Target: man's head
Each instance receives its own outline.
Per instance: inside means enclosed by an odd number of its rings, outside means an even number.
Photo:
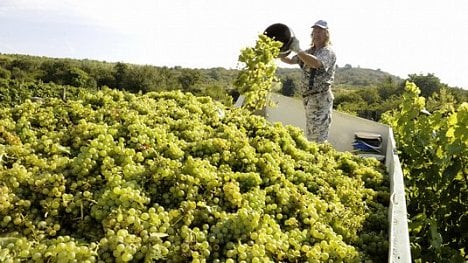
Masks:
[[[330,39],[330,35],[328,29],[328,24],[326,21],[322,20],[317,20],[311,28],[312,28],[312,35],[311,33],[312,41],[312,46],[318,47],[320,48],[331,44]]]

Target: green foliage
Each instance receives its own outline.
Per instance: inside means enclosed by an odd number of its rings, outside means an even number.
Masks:
[[[0,68],[0,78],[3,79],[10,79],[11,77],[11,72],[9,70],[2,68]]]
[[[244,48],[239,56],[239,62],[244,63],[243,67],[240,71],[234,83],[239,93],[245,96],[245,102],[242,107],[252,111],[260,110],[270,104],[268,96],[273,87],[273,82],[277,80],[275,73],[276,73],[276,66],[275,59],[279,53],[282,43],[272,39],[263,34],[259,34],[255,47]]]
[[[334,107],[338,110],[356,115],[360,117],[377,121],[380,120],[381,114],[396,107],[399,103],[398,96],[393,96],[382,100],[381,94],[382,88],[380,87],[369,87],[361,89],[355,89],[351,90],[347,89],[336,93],[334,103]]]
[[[63,86],[52,83],[32,82],[26,82],[13,79],[0,79],[0,108],[5,107],[11,107],[23,103],[28,100],[42,100],[48,98],[75,99],[78,99],[82,90],[72,86]]]
[[[181,69],[180,75],[178,77],[179,83],[181,84],[183,92],[184,91],[189,91],[195,88],[197,84],[201,83],[202,77],[202,76],[200,72],[196,70],[190,69]]]
[[[363,98],[359,96],[360,95],[355,92],[343,92],[335,96],[334,103],[334,107],[339,110],[344,112],[351,113],[357,113],[357,110],[362,109],[362,107],[366,105],[366,104]]]
[[[109,87],[114,87],[120,90],[127,90],[127,86],[129,86],[127,82],[128,77],[129,73],[129,67],[128,65],[124,63],[119,62],[114,66],[115,72],[114,76],[115,80],[115,85],[116,86],[112,85]]]
[[[453,111],[457,104],[457,100],[453,94],[446,88],[442,88],[438,93],[434,93],[427,99],[426,106],[427,110],[431,112],[436,111],[442,110],[443,111]]]
[[[382,114],[389,110],[395,109],[401,103],[404,90],[404,84],[394,81],[391,77],[387,77],[380,83],[375,86],[347,88],[335,89],[335,96],[334,107],[339,110],[351,113],[364,118],[379,121]],[[411,75],[407,80],[416,79],[426,86],[426,94],[432,94],[429,98],[426,106],[429,111],[434,110],[452,105],[454,106],[467,101],[468,91],[464,90],[458,90],[454,88],[450,88],[446,85],[439,82],[438,78],[429,74],[428,76],[416,75]],[[428,90],[435,90],[432,93]],[[439,87],[437,88],[429,88],[431,87]]]
[[[226,89],[224,87],[217,84],[200,84],[199,88],[198,89],[194,89],[191,93],[197,96],[208,96],[224,104],[225,105],[229,106],[233,105],[234,101],[234,97],[230,94],[226,93]]]
[[[53,58],[22,55],[12,55],[0,54],[0,79],[6,80],[11,79],[19,82],[40,84],[45,83],[54,83],[60,85],[94,90],[105,86],[138,93],[144,93],[154,91],[183,90],[201,96],[208,95],[217,100],[230,104],[237,99],[239,93],[233,85],[239,76],[239,69],[214,68],[206,69],[189,69],[178,67],[156,67],[148,65],[138,65],[120,62],[116,63],[110,63],[90,60],[86,59],[82,60]],[[404,89],[400,79],[383,71],[362,68],[346,65],[337,68],[333,90],[336,98],[334,107],[356,115],[378,121],[382,113],[390,109],[397,107]],[[438,103],[438,99],[431,100],[431,96],[441,96],[440,101],[453,97],[454,106],[468,100],[468,90],[447,87],[434,76],[410,75],[410,78],[430,87],[439,87],[439,91],[428,97],[427,108],[439,107],[432,102]],[[279,85],[275,82],[270,88],[270,92],[278,92],[291,96],[298,96],[297,88],[300,84],[301,72],[300,68],[276,68],[276,75],[283,85]],[[351,96],[351,92],[357,93]],[[375,91],[377,89],[378,97]]]
[[[382,101],[384,101],[396,95],[401,95],[404,91],[399,83],[400,82],[394,81],[390,76],[376,86],[380,97]]]
[[[433,93],[439,92],[440,89],[446,86],[440,82],[440,79],[433,74],[421,75],[423,74],[410,74],[407,80],[407,81],[415,83],[416,86],[420,89],[421,95],[422,97],[426,98],[430,97]]]
[[[405,176],[405,183],[407,191],[408,210],[410,217],[410,222],[409,226],[412,245],[412,256],[415,262],[465,262],[467,256],[466,245],[468,241],[468,186],[468,157],[467,153],[468,139],[468,103],[462,103],[456,108],[449,104],[439,108],[429,114],[422,113],[426,106],[425,98],[420,96],[420,91],[414,83],[407,82],[402,104],[399,108],[385,114],[382,119],[393,128]]]
[[[370,106],[375,105],[379,105],[381,102],[381,98],[377,89],[373,87],[372,88],[362,89],[356,91],[357,95],[368,105]]]
[[[91,81],[91,80],[87,73],[79,68],[75,67],[72,67],[67,70],[67,75],[65,76],[66,80],[64,84],[76,87],[83,87],[96,88],[96,84],[95,81]]]
[[[201,69],[189,69],[178,67],[171,68],[146,65],[138,65],[120,62],[114,63],[101,62],[86,59],[82,60],[50,58],[21,55],[0,55],[0,78],[32,83],[52,83],[88,89],[98,89],[102,87],[110,87],[137,93],[143,93],[155,91],[180,90],[203,96],[210,94],[213,98],[232,105],[231,93],[233,89],[232,85],[239,70],[228,70],[223,68]]]

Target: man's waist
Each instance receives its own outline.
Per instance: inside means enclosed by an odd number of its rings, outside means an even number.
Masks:
[[[307,96],[319,94],[324,93],[329,91],[329,89],[324,89],[326,90],[318,90],[320,91],[313,90],[309,90],[307,91],[302,94],[302,97],[307,97]]]

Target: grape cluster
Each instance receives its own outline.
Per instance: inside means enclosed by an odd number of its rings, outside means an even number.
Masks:
[[[265,107],[273,104],[269,97],[269,95],[274,85],[278,80],[275,74],[276,72],[276,66],[275,59],[279,53],[282,43],[271,38],[263,34],[259,34],[255,46],[242,49],[238,59],[243,65],[238,74],[234,83],[234,85],[239,92],[246,97],[242,107],[253,112],[261,111]]]
[[[329,145],[318,145],[307,141],[299,129],[268,121],[245,110],[228,108],[206,97],[197,97],[177,91],[136,95],[105,88],[99,92],[86,94],[80,100],[66,101],[49,99],[38,102],[29,101],[11,108],[0,108],[0,205],[0,262],[34,261],[39,262],[326,262],[386,262],[388,245],[387,237],[388,178],[381,163],[373,159],[363,159],[348,153],[337,152]]]

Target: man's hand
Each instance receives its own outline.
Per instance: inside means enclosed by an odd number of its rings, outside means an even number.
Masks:
[[[295,37],[293,37],[289,48],[290,50],[296,53],[298,53],[302,51],[300,47],[299,40]]]

